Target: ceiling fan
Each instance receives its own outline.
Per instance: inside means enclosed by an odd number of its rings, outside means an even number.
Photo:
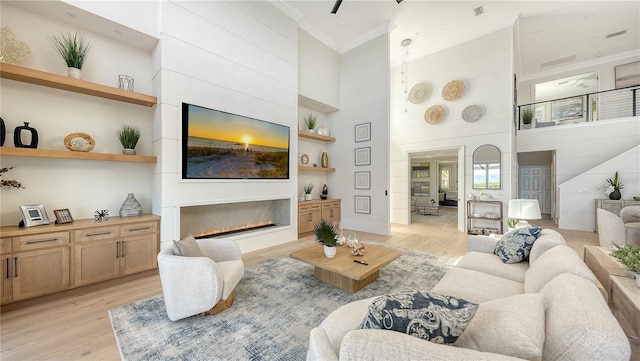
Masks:
[[[336,0],[336,1],[331,11],[331,14],[336,14],[343,0]],[[399,4],[404,0],[394,0]]]

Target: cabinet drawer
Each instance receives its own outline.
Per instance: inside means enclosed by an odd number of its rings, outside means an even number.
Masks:
[[[3,254],[7,253],[11,253],[12,249],[12,243],[11,238],[0,238],[0,253]]]
[[[37,249],[55,246],[63,246],[69,244],[69,232],[53,232],[51,233],[47,233],[34,235],[14,237],[13,240],[13,252],[28,250]]]
[[[119,238],[119,226],[110,226],[106,227],[100,227],[83,229],[75,231],[75,242],[81,242],[101,240],[115,238]]]
[[[313,204],[311,205],[299,205],[299,212],[309,212],[322,209],[320,204]]]
[[[136,223],[124,225],[120,227],[122,237],[126,237],[140,234],[151,233],[157,233],[157,222],[139,222],[141,223]]]
[[[340,202],[338,201],[334,202],[329,202],[323,203],[322,208],[324,209],[328,209],[333,208],[340,207]]]

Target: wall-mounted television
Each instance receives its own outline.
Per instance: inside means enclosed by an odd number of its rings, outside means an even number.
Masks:
[[[186,103],[182,103],[182,179],[289,179],[289,164],[290,128],[287,126]]]

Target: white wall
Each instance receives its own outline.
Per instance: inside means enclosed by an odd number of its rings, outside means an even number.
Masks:
[[[328,115],[332,125],[332,132],[336,137],[336,142],[332,145],[329,160],[332,167],[336,167],[336,173],[329,178],[329,189],[331,197],[342,198],[341,226],[350,229],[381,234],[389,234],[389,198],[385,193],[389,189],[388,166],[389,129],[389,34],[384,34],[341,55],[341,110]],[[371,171],[371,190],[354,190],[354,175],[355,171]],[[371,141],[355,143],[355,124],[371,123]],[[371,147],[371,166],[355,166],[355,148]],[[355,213],[355,204],[354,197],[356,196],[371,196],[371,214]]]
[[[513,73],[513,33],[510,27],[429,56],[415,60],[409,59],[407,74],[408,89],[420,82],[428,83],[432,89],[432,95],[422,104],[408,103],[405,114],[405,95],[399,68],[392,70],[391,87],[391,138],[390,142],[391,206],[391,223],[408,224],[410,219],[409,198],[409,153],[419,151],[458,148],[464,148],[464,174],[459,174],[461,212],[464,212],[464,195],[472,192],[471,174],[472,156],[475,149],[484,144],[493,144],[500,149],[502,157],[502,190],[486,191],[505,203],[511,196],[511,187],[513,127],[511,113]],[[465,94],[456,101],[446,101],[440,96],[443,88],[450,80],[462,80],[465,84]],[[444,121],[434,126],[423,121],[425,112],[429,107],[438,104],[447,107],[447,115]],[[477,122],[465,122],[460,115],[465,107],[474,104],[483,107],[483,116]]]
[[[306,97],[335,108],[340,108],[340,55],[330,48],[303,30],[299,30],[299,62],[300,66],[299,71],[299,94]]]
[[[95,210],[108,209],[111,215],[117,215],[120,207],[128,193],[134,193],[146,212],[151,212],[153,164],[57,159],[24,158],[2,156],[2,167],[16,167],[2,177],[20,181],[26,189],[1,189],[0,225],[14,225],[20,220],[18,205],[37,203],[44,205],[51,219],[55,219],[52,210],[67,207],[75,219],[93,218]],[[123,124],[135,125],[141,130],[142,136],[136,149],[138,154],[152,155],[152,120],[154,109],[150,108],[3,79],[0,82],[0,115],[5,121],[8,132],[4,147],[13,147],[13,129],[26,121],[39,132],[39,149],[66,150],[62,140],[69,134],[75,132],[86,132],[97,142],[93,152],[106,153],[120,153],[122,148],[114,132]],[[97,34],[88,29],[79,29],[67,24],[23,10],[2,2],[0,4],[2,25],[11,27],[18,39],[29,44],[32,57],[18,65],[60,75],[66,75],[66,66],[49,42],[48,37],[61,31],[80,31],[93,45],[83,71],[83,80],[116,87],[119,74],[127,74],[135,78],[135,91],[151,95],[151,53]]]
[[[155,73],[154,86],[160,96],[154,123],[154,148],[159,157],[160,167],[154,178],[154,213],[163,215],[161,238],[163,248],[178,235],[178,207],[185,204],[218,203],[274,197],[292,199],[292,215],[297,207],[297,144],[296,130],[298,126],[297,92],[298,76],[298,57],[297,53],[298,31],[296,23],[267,2],[163,2],[160,13],[161,41],[155,55]],[[291,127],[290,180],[181,181],[180,155],[181,101],[285,125]],[[243,253],[297,239],[297,224],[294,219],[290,227],[256,237],[248,236],[236,237]]]

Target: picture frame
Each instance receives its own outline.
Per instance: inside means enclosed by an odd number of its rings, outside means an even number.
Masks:
[[[75,221],[74,220],[69,210],[70,209],[57,209],[53,211],[56,218],[55,224],[73,223]]]
[[[19,208],[23,220],[19,224],[20,226],[29,227],[49,224],[50,222],[43,204],[32,204],[28,205],[20,205]]]
[[[356,196],[354,197],[355,205],[355,213],[369,214],[371,213],[370,204],[371,197],[369,196]]]
[[[363,172],[355,172],[355,181],[354,188],[357,189],[370,189],[370,178],[371,172],[367,171]]]
[[[355,142],[362,142],[371,140],[371,135],[370,131],[371,127],[371,123],[369,122],[370,123],[365,123],[356,125],[355,128]]]
[[[355,151],[355,165],[357,166],[366,165],[370,165],[371,163],[371,148],[369,147],[365,147],[361,148],[356,148]]]
[[[640,85],[640,61],[614,66],[615,79],[615,89],[625,88],[632,86]]]
[[[577,97],[568,98],[557,100],[551,101],[551,121],[557,121],[574,119],[578,119],[583,117],[583,99],[582,95]]]

